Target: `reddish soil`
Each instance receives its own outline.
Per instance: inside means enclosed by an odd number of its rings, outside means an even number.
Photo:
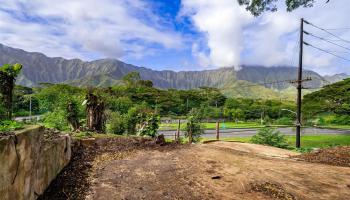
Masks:
[[[245,199],[288,199],[324,199],[341,200],[349,199],[350,193],[350,168],[300,161],[288,157],[291,155],[296,156],[293,152],[257,145],[242,145],[238,143],[217,142],[187,146],[174,145],[160,146],[149,140],[132,138],[118,138],[114,139],[107,139],[84,141],[85,145],[77,145],[72,161],[51,185],[41,199],[86,199],[90,200],[131,199]]]

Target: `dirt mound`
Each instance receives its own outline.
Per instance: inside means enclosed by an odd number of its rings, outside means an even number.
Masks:
[[[350,167],[350,146],[347,146],[343,147],[338,147],[323,149],[318,150],[314,152],[308,153],[303,154],[298,156],[294,156],[291,158],[296,158],[302,160],[315,163],[321,163],[330,165],[339,166]]]
[[[217,142],[213,142],[205,144],[205,145],[218,147],[221,148],[225,148],[241,152],[269,157],[284,158],[289,158],[290,156],[294,156],[299,155],[299,153],[279,148],[274,147],[255,144],[247,143],[233,142],[215,141]]]
[[[296,200],[296,199],[293,195],[289,193],[280,185],[268,182],[263,183],[259,184],[255,183],[251,184],[251,190],[253,191],[262,193],[277,200]]]
[[[79,140],[73,144],[71,161],[62,171],[46,190],[37,200],[60,200],[71,199],[80,200],[85,199],[86,196],[91,184],[89,174],[93,169],[95,164],[107,160],[117,160],[128,155],[135,150],[146,149],[154,149],[163,150],[169,148],[174,148],[174,145],[170,144],[169,145],[160,147],[159,145],[155,144],[154,140],[148,138],[130,137],[120,137],[116,138],[110,138],[92,139],[93,143],[85,145]],[[47,133],[52,136],[55,132],[49,131]]]

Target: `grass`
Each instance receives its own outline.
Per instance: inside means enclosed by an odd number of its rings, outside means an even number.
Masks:
[[[340,129],[349,130],[350,129],[350,125],[322,125],[320,126],[319,127],[319,128],[323,128],[334,129]]]
[[[224,129],[243,128],[262,128],[266,126],[259,123],[253,122],[237,122],[239,123],[231,122],[224,122],[220,123],[220,129]],[[160,124],[160,126],[159,130],[177,130],[177,126],[179,126],[175,123],[172,123],[168,124]],[[205,128],[206,129],[216,129],[216,123],[214,122],[208,122],[210,123],[203,122],[202,124]],[[288,126],[282,125],[272,125],[270,126],[277,127],[286,127]],[[184,122],[181,126],[181,130],[184,130],[184,126],[185,124]]]
[[[350,145],[350,135],[312,135],[308,136],[302,136],[301,139],[301,147],[304,148],[323,148],[335,146],[346,146]],[[234,141],[241,142],[250,143],[250,141],[251,137],[243,137],[241,138],[223,138],[220,140],[225,141]],[[294,147],[295,145],[295,136],[286,136],[287,142],[289,146]],[[207,141],[212,139],[205,138],[201,141]]]
[[[2,120],[4,121],[0,121],[0,132],[14,131],[15,130],[22,129],[24,127],[23,123],[10,120]]]

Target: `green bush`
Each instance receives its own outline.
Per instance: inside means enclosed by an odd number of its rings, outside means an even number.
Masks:
[[[108,114],[107,127],[107,132],[110,133],[120,135],[124,134],[124,133],[126,130],[126,121],[125,119],[120,113],[116,112],[112,112]]]
[[[287,141],[284,135],[280,134],[282,133],[274,129],[268,128],[261,128],[258,133],[251,138],[251,142],[256,144],[260,144],[272,146],[280,148],[287,148],[288,146]]]
[[[12,131],[15,130],[23,128],[23,124],[15,121],[9,120],[2,120],[4,121],[0,121],[0,132]]]
[[[157,135],[157,131],[159,127],[160,120],[160,116],[157,115],[153,113],[149,113],[140,119],[140,129],[137,131],[139,132],[138,134],[142,136],[147,136],[154,137]]]
[[[274,121],[276,122],[273,123],[280,125],[292,125],[293,124],[293,120],[288,117],[284,117],[280,118]]]
[[[194,142],[198,142],[201,136],[204,132],[204,129],[202,125],[201,124],[201,117],[200,112],[196,109],[192,109],[189,114],[187,118],[187,122],[185,126],[185,131],[186,129],[185,136],[188,137],[190,136],[190,133],[192,133],[192,141]]]
[[[337,115],[331,122],[332,124],[343,125],[349,125],[350,123],[350,116],[348,115]]]
[[[57,110],[59,111],[50,112],[46,113],[43,117],[43,122],[46,127],[50,128],[54,128],[60,130],[65,131],[70,129],[66,118],[66,112],[62,110]]]

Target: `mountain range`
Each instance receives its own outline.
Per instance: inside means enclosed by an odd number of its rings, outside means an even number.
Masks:
[[[48,57],[42,53],[30,52],[10,47],[0,44],[0,65],[7,63],[20,63],[24,66],[22,72],[18,78],[16,83],[22,85],[31,87],[36,86],[40,83],[63,83],[78,86],[94,86],[107,87],[112,85],[121,84],[121,78],[128,73],[134,71],[139,72],[142,79],[153,81],[155,87],[166,89],[170,88],[181,89],[189,89],[198,88],[202,86],[216,87],[222,90],[227,96],[238,97],[261,98],[279,98],[283,97],[292,98],[295,91],[292,84],[287,80],[294,80],[297,76],[297,67],[279,66],[270,67],[241,65],[241,69],[237,71],[232,67],[222,68],[212,70],[194,71],[181,71],[177,72],[168,70],[158,71],[143,67],[139,67],[114,59],[102,59],[88,62],[77,59],[66,59],[59,57]],[[323,76],[311,70],[306,70],[302,72],[304,77],[311,77],[312,81],[305,83],[304,87],[312,89],[321,88],[323,85],[339,81],[349,76],[345,74],[338,74],[331,76]]]

